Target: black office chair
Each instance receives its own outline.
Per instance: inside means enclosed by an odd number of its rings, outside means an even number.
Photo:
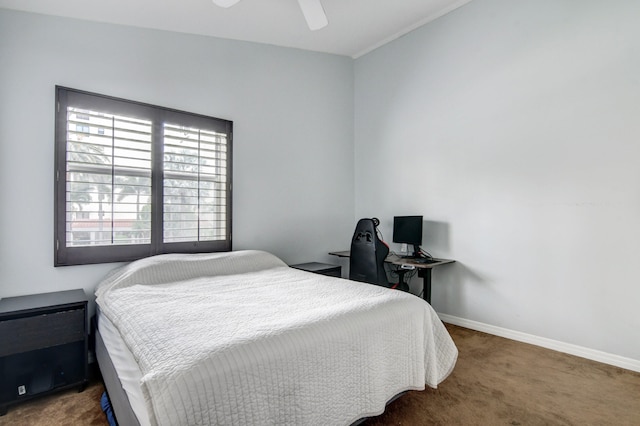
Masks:
[[[405,271],[398,271],[400,279],[399,284],[393,284],[389,283],[384,265],[384,261],[389,253],[389,248],[378,236],[377,227],[380,221],[376,218],[363,218],[358,221],[352,238],[350,252],[350,262],[349,279],[352,280],[378,285],[389,288],[396,288],[404,291],[408,291],[408,286],[402,279]]]

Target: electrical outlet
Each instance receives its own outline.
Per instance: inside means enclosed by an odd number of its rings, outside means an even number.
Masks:
[[[406,243],[402,243],[401,245],[400,252],[403,253],[407,253],[408,249],[407,245]]]
[[[19,386],[18,387],[18,395],[21,396],[26,394],[26,387],[25,385],[21,385]]]

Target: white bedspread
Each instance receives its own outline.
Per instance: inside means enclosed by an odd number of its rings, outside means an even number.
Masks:
[[[152,424],[165,425],[276,425],[346,425],[362,417],[380,414],[391,397],[404,390],[434,387],[451,372],[457,357],[456,347],[432,308],[416,296],[376,286],[308,273],[290,268],[273,255],[258,250],[200,255],[162,255],[134,262],[115,271],[100,284],[96,292],[99,308],[118,329],[139,365],[142,373],[141,385]]]

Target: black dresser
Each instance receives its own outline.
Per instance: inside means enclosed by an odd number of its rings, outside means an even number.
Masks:
[[[9,405],[14,404],[53,392],[77,386],[82,391],[88,382],[88,336],[87,299],[83,290],[70,290],[57,292],[0,299],[0,415],[6,414]]]

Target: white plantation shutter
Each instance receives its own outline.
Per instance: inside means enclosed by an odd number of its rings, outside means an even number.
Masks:
[[[67,107],[66,213],[66,245],[71,246],[82,246],[151,243],[151,121],[142,120],[71,107]]]
[[[232,122],[226,120],[64,88],[56,87],[56,189],[55,266],[64,265],[126,261],[161,253],[231,251],[231,180]]]
[[[163,242],[224,240],[227,234],[226,217],[227,208],[225,195],[227,184],[227,135],[215,132],[169,124],[164,124],[164,156],[163,161],[164,179],[163,186],[164,222]]]

